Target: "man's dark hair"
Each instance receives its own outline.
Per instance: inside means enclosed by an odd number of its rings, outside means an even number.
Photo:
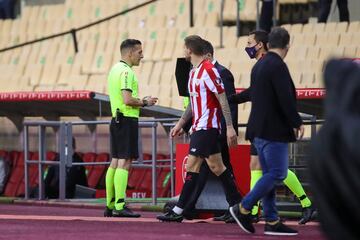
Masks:
[[[186,48],[190,49],[195,55],[201,56],[205,54],[204,45],[204,41],[200,36],[196,35],[190,35],[184,39]]]
[[[136,39],[127,39],[123,41],[120,46],[120,51],[122,52],[123,50],[132,48],[136,45],[140,45],[142,44],[141,41],[140,41]]]
[[[254,35],[254,38],[257,43],[261,42],[262,44],[263,42],[264,48],[267,52],[268,48],[267,46],[268,42],[269,39],[268,36],[269,35],[268,32],[267,32],[263,30],[257,30],[250,32],[249,35]]]
[[[213,46],[209,41],[205,40],[204,41],[204,54],[208,54],[209,52],[213,57],[214,53],[214,49]]]
[[[269,47],[270,49],[275,48],[285,49],[288,44],[289,44],[290,38],[288,31],[284,28],[280,27],[276,27],[272,29],[272,30],[269,34]]]

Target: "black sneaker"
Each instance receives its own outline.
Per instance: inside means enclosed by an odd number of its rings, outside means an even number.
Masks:
[[[226,219],[230,217],[231,217],[231,215],[229,211],[226,211],[223,215],[216,217],[213,218],[214,221],[224,221],[224,223]]]
[[[249,233],[255,233],[255,229],[252,223],[251,213],[246,214],[242,214],[240,211],[239,205],[237,204],[231,207],[230,208],[230,212],[232,216],[240,227],[246,232]]]
[[[104,217],[113,217],[112,210],[113,212],[113,210],[107,207],[106,207],[104,211]]]
[[[176,205],[177,202],[173,201],[170,201],[166,203],[165,204],[163,208],[163,213],[166,213],[173,209]]]
[[[161,221],[168,222],[182,222],[183,218],[183,216],[175,213],[173,210],[170,210],[170,211],[166,213],[163,215],[161,215],[157,216],[157,219]]]
[[[187,211],[185,209],[182,215],[184,219],[191,220],[196,219],[198,215],[195,210],[191,211]]]
[[[229,224],[232,223],[236,223],[235,219],[231,216],[231,213],[230,216],[229,216],[225,219],[225,223]]]
[[[288,236],[293,236],[298,234],[298,231],[295,230],[285,225],[280,221],[274,225],[271,225],[267,223],[265,224],[264,233],[266,235],[271,235]]]
[[[315,209],[310,206],[311,207],[306,207],[302,209],[302,216],[299,222],[299,224],[305,224],[313,219],[313,215],[315,214]]]
[[[124,207],[122,210],[113,210],[112,212],[112,216],[115,217],[124,217],[133,218],[137,218],[141,217],[141,215],[133,212],[132,210],[125,206]]]
[[[260,221],[259,214],[251,214],[252,222],[253,223],[258,223]]]

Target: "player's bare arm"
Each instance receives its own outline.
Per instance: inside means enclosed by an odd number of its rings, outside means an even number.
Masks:
[[[234,128],[232,122],[230,107],[229,106],[225,92],[224,93],[218,94],[216,95],[221,107],[222,111],[226,124],[227,128],[226,130],[227,135],[227,139],[229,147],[232,147],[237,145],[237,136]]]
[[[192,115],[192,110],[190,104],[189,104],[186,109],[177,123],[174,128],[173,127],[170,133],[170,136],[173,137],[181,135],[183,133],[182,128],[186,122],[190,119],[191,119]]]
[[[124,101],[125,104],[129,106],[135,106],[139,107],[152,106],[157,103],[158,98],[149,96],[145,97],[142,99],[140,99],[132,97],[132,95],[131,91],[127,90],[122,90],[122,94]]]

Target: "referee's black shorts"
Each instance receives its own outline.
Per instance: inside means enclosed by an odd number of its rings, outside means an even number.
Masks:
[[[212,128],[211,129],[203,130],[199,130],[192,133],[190,137],[190,143],[189,154],[194,156],[197,157],[206,158],[213,154],[220,153],[219,131],[218,129]]]
[[[121,117],[117,124],[113,117],[110,124],[110,132],[111,152],[112,158],[127,159],[134,159],[138,158],[138,119],[129,117]]]

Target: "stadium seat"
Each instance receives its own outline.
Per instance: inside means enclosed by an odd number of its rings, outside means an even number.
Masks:
[[[85,162],[95,162],[96,158],[96,154],[92,152],[87,152],[89,153],[85,153],[82,158],[83,158],[84,163]],[[86,165],[85,167],[86,169],[87,175],[88,177],[90,173],[94,166],[95,165]]]
[[[92,188],[97,188],[100,182],[100,181],[104,175],[108,166],[106,165],[94,165],[88,175],[88,186]],[[107,153],[99,153],[96,157],[95,162],[109,162],[109,154]]]
[[[349,23],[348,30],[347,32],[358,33],[360,29],[360,21],[353,21]]]
[[[291,27],[291,34],[302,33],[303,29],[303,24],[293,24]]]
[[[7,183],[4,192],[4,196],[15,197],[22,182],[24,177],[24,154],[25,153],[21,152],[17,154],[13,153],[14,160],[13,161],[14,163]],[[31,160],[32,156],[32,153],[29,153],[29,157]]]
[[[341,46],[345,46],[345,47],[350,45],[352,44],[353,34],[352,32],[348,32],[346,33],[340,34],[339,45]]]
[[[44,67],[42,76],[39,83],[41,85],[49,85],[54,87],[56,85],[59,75],[61,66],[59,64],[55,64],[49,63]]]
[[[139,75],[138,74],[138,79],[142,79],[142,83],[145,84],[149,84],[149,79],[151,75],[153,68],[153,61],[148,61],[150,62],[144,62],[142,65],[141,71]],[[138,87],[142,87],[141,85]]]
[[[340,34],[339,34],[335,32],[324,32],[320,33],[317,33],[316,36],[316,45],[322,46],[326,45],[327,46],[331,46],[335,47],[338,46],[339,42]]]
[[[0,158],[4,159],[4,160],[8,161],[8,152],[3,150],[0,150]]]
[[[87,84],[85,88],[83,89],[101,93],[105,93],[105,86],[107,83],[107,75],[103,74],[104,75],[92,75],[90,76]]]
[[[340,33],[342,34],[347,32],[349,24],[347,23],[349,22],[340,22],[336,24],[335,32]]]
[[[158,178],[157,185],[157,195],[162,198],[171,197],[170,187],[171,185],[170,175],[170,171],[167,169],[162,169],[160,174]]]
[[[172,59],[175,45],[175,40],[169,40],[165,41],[164,51],[163,52],[162,59],[164,60],[168,60]]]
[[[345,45],[344,52],[344,57],[350,58],[354,58],[358,56],[359,56],[359,51],[356,51],[360,48],[355,45],[347,45],[346,47]]]
[[[303,72],[301,78],[301,85],[307,88],[314,88],[315,86],[315,73],[310,71],[306,72]]]
[[[152,169],[148,168],[144,170],[146,171],[145,172],[141,181],[138,185],[136,189],[140,191],[143,190],[150,192],[152,192]],[[157,169],[156,172],[156,173],[158,177],[160,173],[160,169]]]
[[[128,181],[128,185],[130,189],[138,189],[139,187],[139,186],[143,180],[146,169],[142,168],[133,167],[130,169]]]
[[[158,87],[159,83],[160,83],[160,79],[162,71],[163,71],[164,63],[163,61],[158,61],[157,63],[156,61],[153,67],[152,73],[149,79],[150,80],[149,83]],[[154,94],[153,94],[153,96],[158,96]]]
[[[152,159],[152,155],[147,153],[144,153],[143,156],[143,160],[151,160]]]
[[[152,60],[158,61],[162,60],[162,58],[164,50],[165,44],[165,40],[158,40],[156,43],[155,47],[153,51]],[[154,70],[155,72],[155,69]]]
[[[10,166],[13,168],[15,168],[18,157],[20,154],[20,152],[18,151],[10,151],[8,154],[8,159],[10,163]]]

